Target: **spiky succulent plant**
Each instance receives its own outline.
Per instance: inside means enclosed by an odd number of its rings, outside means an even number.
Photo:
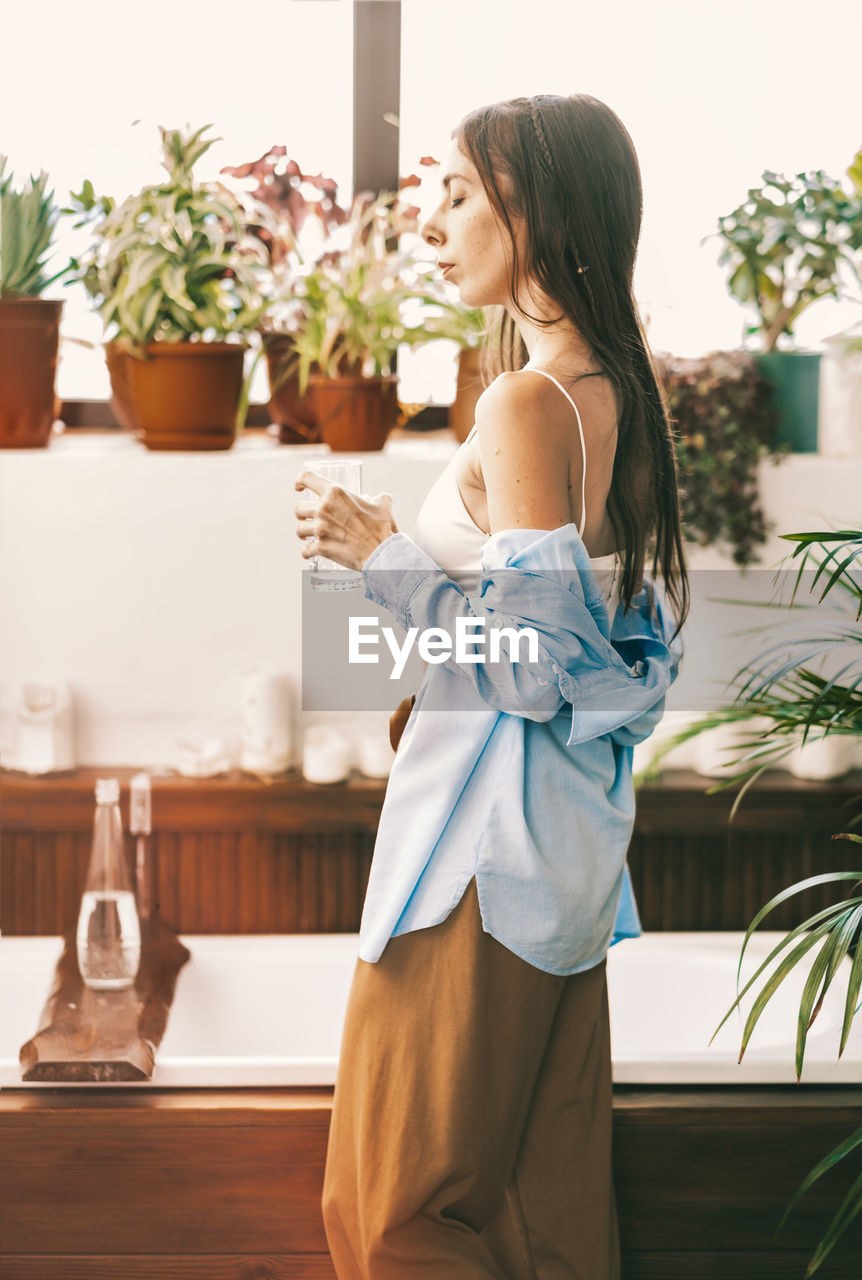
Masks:
[[[6,158],[0,154],[0,297],[38,297],[52,283],[68,270],[68,266],[52,275],[48,273],[47,265],[60,212],[53,202],[53,192],[48,189],[48,176],[43,170],[38,177],[32,176],[20,190],[12,186],[12,174],[5,174]]]

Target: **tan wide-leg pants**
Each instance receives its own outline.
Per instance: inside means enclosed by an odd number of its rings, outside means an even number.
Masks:
[[[611,1076],[606,964],[566,977],[552,976],[523,961],[483,931],[474,880],[443,924],[392,938],[377,964],[358,960],[347,1009],[326,1164],[323,1199],[325,1231],[339,1280],[591,1280],[618,1280],[620,1269],[617,1220],[611,1168]]]

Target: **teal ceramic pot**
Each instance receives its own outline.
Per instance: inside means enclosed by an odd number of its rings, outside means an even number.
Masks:
[[[778,416],[775,444],[788,443],[793,452],[818,452],[818,434],[819,367],[820,353],[785,352],[771,352],[754,357],[763,377],[772,385],[774,403]]]

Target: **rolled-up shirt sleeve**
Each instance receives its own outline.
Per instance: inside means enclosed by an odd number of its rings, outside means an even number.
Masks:
[[[666,689],[660,672],[639,659],[637,646],[629,646],[636,659],[629,665],[601,630],[587,602],[578,566],[554,555],[559,539],[543,531],[518,530],[490,539],[483,549],[483,566],[475,593],[468,596],[413,540],[401,533],[390,535],[367,559],[362,570],[366,597],[385,607],[406,631],[438,629],[454,639],[460,627],[483,640],[470,648],[484,660],[465,661],[454,653],[438,664],[469,684],[486,704],[497,710],[537,721],[552,720],[568,702],[574,708],[570,743],[610,731],[656,705]],[[491,631],[503,629],[527,633],[518,641],[504,633],[499,638],[499,654],[493,654]],[[531,563],[530,546],[543,544]]]

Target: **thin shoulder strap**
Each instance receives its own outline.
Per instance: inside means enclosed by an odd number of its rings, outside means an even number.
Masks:
[[[586,453],[582,420],[577,406],[571,396],[554,376],[542,369],[534,367],[522,371],[538,373],[547,378],[561,391],[568,400],[575,412],[580,436],[583,460],[581,493],[582,511],[580,526],[578,532],[582,539],[586,517],[585,494],[586,462]]]

